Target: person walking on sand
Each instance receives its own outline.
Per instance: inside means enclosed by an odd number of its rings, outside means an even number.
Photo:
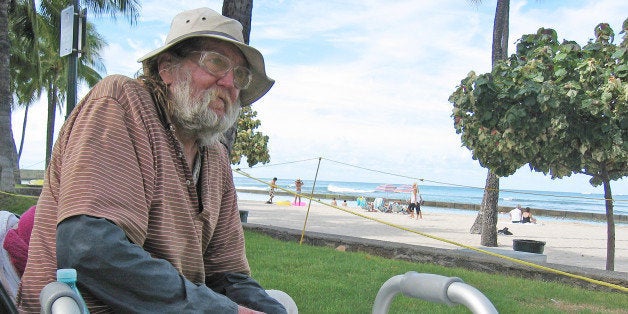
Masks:
[[[303,182],[300,178],[297,178],[296,182],[295,180],[295,186],[296,192],[294,200],[294,205],[298,205],[297,206],[301,205],[301,197],[302,187],[304,183]],[[297,201],[298,198],[298,203]]]
[[[417,182],[414,182],[412,186],[412,190],[411,195],[410,202],[408,206],[408,211],[409,211],[411,215],[410,219],[413,219],[415,216],[415,211],[416,213],[416,219],[422,219],[422,215],[421,211],[420,206],[423,200],[419,192],[419,190]]]
[[[269,196],[269,200],[265,203],[269,204],[273,204],[272,203],[274,197],[274,194],[276,187],[277,178],[275,177],[271,180],[270,185]]]

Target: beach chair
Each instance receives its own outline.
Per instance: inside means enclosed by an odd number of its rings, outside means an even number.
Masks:
[[[463,282],[460,278],[454,277],[449,277],[433,274],[419,273],[411,271],[401,275],[395,276],[386,281],[381,287],[377,294],[373,307],[373,314],[386,314],[394,297],[400,293],[405,296],[448,305],[452,306],[461,304],[467,307],[473,313],[492,314],[498,312],[489,299],[477,289]]]
[[[403,206],[399,203],[398,202],[394,202],[392,205],[392,212],[395,213],[401,213],[405,212],[405,207]]]
[[[357,206],[361,208],[366,210],[367,208],[367,203],[365,198],[361,196],[357,198],[356,201]]]
[[[386,212],[386,209],[384,205],[384,199],[380,197],[376,198],[375,199],[373,205],[374,209],[375,209],[382,212]]]

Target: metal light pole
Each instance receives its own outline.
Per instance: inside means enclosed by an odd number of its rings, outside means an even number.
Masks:
[[[64,9],[61,14],[61,31],[60,56],[69,56],[68,61],[68,82],[66,119],[75,106],[77,101],[77,75],[78,61],[84,45],[86,28],[86,10],[81,11],[79,1],[74,0],[74,4]]]
[[[72,5],[67,7],[61,12],[60,39],[60,57],[68,56],[68,74],[66,102],[66,120],[74,108],[77,102],[78,59],[85,43],[86,23],[86,10],[80,10],[79,0],[74,0]],[[52,150],[55,115],[55,108],[49,108],[49,119],[48,131],[46,147],[46,168],[48,165]]]

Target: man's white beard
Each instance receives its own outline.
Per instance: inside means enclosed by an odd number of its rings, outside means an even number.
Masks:
[[[239,99],[235,105],[230,100],[230,96],[226,90],[219,87],[215,86],[204,92],[198,97],[192,99],[191,92],[191,77],[186,74],[182,81],[173,86],[172,96],[173,108],[168,108],[168,113],[178,131],[178,134],[190,140],[195,139],[199,145],[204,146],[212,145],[223,138],[223,133],[236,122],[240,112]],[[225,113],[223,117],[219,117],[209,106],[210,102],[219,96],[226,102],[225,107]]]

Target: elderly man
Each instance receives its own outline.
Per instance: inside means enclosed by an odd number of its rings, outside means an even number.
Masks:
[[[253,313],[257,310],[269,313],[282,313],[286,310],[251,278],[245,250],[234,185],[226,148],[218,142],[222,133],[235,122],[242,106],[249,105],[264,95],[275,82],[265,74],[264,60],[259,51],[243,43],[242,25],[205,7],[181,13],[175,17],[164,45],[141,58],[144,71],[139,80],[116,75],[107,77],[90,91],[68,118],[56,142],[37,209],[27,265],[18,298],[18,307],[23,312],[39,312],[39,291],[55,278],[57,268],[76,268],[78,275],[78,287],[91,312],[198,313]]]

